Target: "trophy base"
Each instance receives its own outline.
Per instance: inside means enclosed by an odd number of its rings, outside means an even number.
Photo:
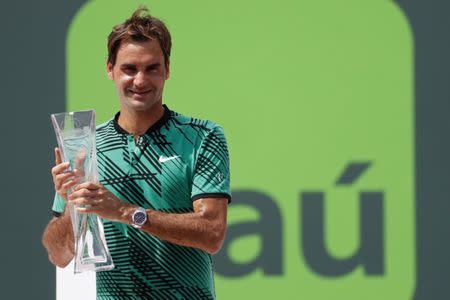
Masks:
[[[75,261],[74,272],[75,274],[87,271],[106,271],[114,268],[113,262],[105,241],[104,236],[103,224],[100,218],[94,214],[79,214],[74,206],[70,207],[71,216],[73,216],[73,221],[74,233],[77,242],[75,246]]]

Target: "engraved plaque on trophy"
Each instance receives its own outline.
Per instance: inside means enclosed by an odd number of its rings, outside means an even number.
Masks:
[[[71,171],[77,169],[77,179],[79,184],[87,181],[98,182],[98,176],[95,137],[95,110],[88,111],[82,111],[52,114],[51,117],[62,159],[63,162],[69,162]],[[107,246],[104,233],[102,220],[95,214],[84,214],[78,213],[74,205],[67,204],[70,213],[75,241],[74,273],[80,273],[86,271],[102,271],[114,268],[113,262]]]

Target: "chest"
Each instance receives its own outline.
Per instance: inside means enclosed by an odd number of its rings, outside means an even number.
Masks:
[[[177,139],[171,139],[166,136],[142,136],[135,140],[131,135],[127,135],[106,141],[97,141],[97,155],[99,179],[102,184],[122,200],[148,208],[170,211],[192,207],[191,196],[192,185],[193,163],[195,153],[194,148],[184,141]]]

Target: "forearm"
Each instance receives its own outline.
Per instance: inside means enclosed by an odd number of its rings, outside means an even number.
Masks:
[[[223,226],[223,222],[218,222],[204,216],[199,212],[180,214],[168,214],[152,210],[148,210],[147,212],[149,219],[143,227],[143,230],[160,238],[179,245],[198,248],[212,254],[217,253],[223,242],[223,238],[225,234],[226,226]]]
[[[204,210],[200,209],[196,212],[175,214],[176,213],[166,213],[149,209],[147,210],[148,220],[141,229],[146,232],[156,236],[163,240],[183,246],[198,248],[212,254],[218,252],[223,243],[226,230],[226,214],[220,214],[216,211]],[[128,208],[124,213],[121,221],[130,225],[133,208]]]
[[[57,266],[61,267],[65,267],[72,259],[74,255],[74,239],[72,225],[69,212],[67,206],[66,209],[62,215],[58,217],[53,218],[49,223],[46,228],[43,235],[42,241],[44,246],[47,250],[50,261]]]
[[[141,229],[164,240],[184,246],[198,248],[212,254],[217,252],[222,245],[226,229],[226,224],[228,199],[221,197],[219,198],[204,198],[196,199],[193,203],[193,212],[180,214],[174,213],[165,213],[149,209],[147,210],[148,220]],[[122,201],[103,186],[97,183],[90,182],[86,182],[78,185],[69,197],[69,203],[76,205],[79,213],[94,213],[98,215],[102,218],[131,225],[132,223],[132,216],[138,206]]]

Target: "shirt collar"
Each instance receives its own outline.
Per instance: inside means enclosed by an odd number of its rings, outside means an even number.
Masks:
[[[165,104],[163,105],[164,111],[163,116],[151,126],[147,129],[146,134],[149,134],[160,129],[163,125],[167,123],[171,116],[171,111]],[[118,119],[120,115],[120,111],[115,114],[113,121],[113,122],[115,130],[119,133],[128,135],[131,134],[124,129],[118,124]]]

